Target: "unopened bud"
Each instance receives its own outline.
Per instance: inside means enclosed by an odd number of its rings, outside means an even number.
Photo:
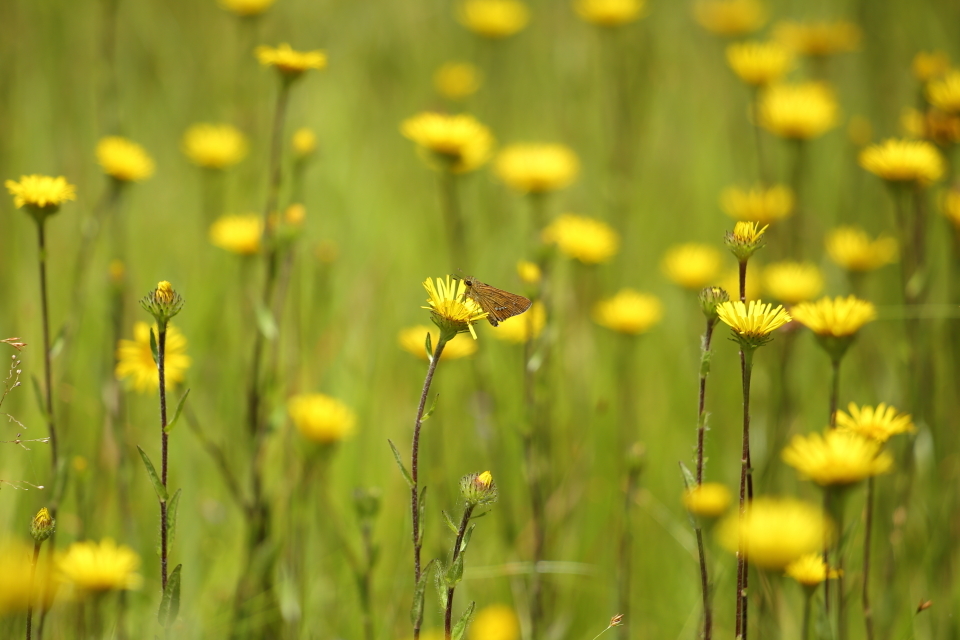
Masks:
[[[469,474],[463,477],[460,482],[460,488],[463,499],[471,506],[480,506],[495,503],[498,498],[498,491],[492,475],[489,471],[478,474]]]
[[[33,519],[31,525],[31,534],[36,542],[43,542],[53,534],[55,530],[55,520],[51,515],[47,508],[44,507],[39,510]]]
[[[168,321],[179,313],[182,309],[183,301],[179,294],[174,290],[169,282],[161,281],[153,291],[140,300],[140,304],[146,311],[154,316],[161,331],[165,330]]]
[[[707,320],[713,321],[718,318],[717,311],[717,306],[725,302],[729,301],[729,295],[722,287],[708,287],[701,290],[698,297],[702,312]]]

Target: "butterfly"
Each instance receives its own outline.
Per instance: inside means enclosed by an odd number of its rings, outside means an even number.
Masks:
[[[521,314],[529,309],[532,303],[529,299],[523,296],[502,290],[481,282],[472,277],[466,276],[461,279],[466,287],[465,296],[475,301],[487,315],[488,322],[495,327],[501,322],[511,317]]]

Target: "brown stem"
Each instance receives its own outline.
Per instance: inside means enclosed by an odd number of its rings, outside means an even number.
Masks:
[[[713,331],[717,320],[710,318],[707,322],[701,345],[701,364],[699,386],[697,444],[696,479],[697,487],[703,483],[704,454],[706,423],[705,401],[707,377],[709,373],[709,361]],[[710,603],[708,570],[703,542],[702,528],[698,525],[696,529],[701,586],[703,614],[703,631],[702,638],[708,640],[712,639],[712,608]]]
[[[748,636],[747,590],[748,586],[748,564],[742,526],[748,504],[752,499],[752,483],[749,483],[750,469],[750,449],[749,438],[750,416],[750,393],[753,353],[753,349],[744,349],[742,345],[740,352],[743,395],[743,421],[739,499],[739,511],[741,523],[741,531],[737,556],[737,582],[736,639],[746,640]]]
[[[166,432],[167,420],[165,381],[165,359],[166,325],[158,327],[157,346],[157,362],[159,378],[159,394],[161,429],[161,483],[166,491],[167,486],[168,468],[168,433]],[[161,568],[161,582],[162,590],[166,589],[168,573],[168,546],[167,523],[167,500],[160,500]]]
[[[419,462],[419,442],[423,416],[429,392],[437,365],[440,360],[446,342],[441,334],[429,364],[420,399],[414,427],[411,452],[411,477],[412,481],[411,492],[412,535],[414,558],[415,589],[421,578],[421,559],[422,537],[420,529],[419,506],[420,494],[418,482]],[[422,622],[422,613],[420,618],[414,622],[413,629],[414,640],[419,639]]]
[[[451,566],[455,563],[460,554],[462,542],[473,511],[476,505],[467,504],[462,517],[452,555],[451,562]],[[445,640],[451,640],[452,634],[452,615],[455,586],[448,587],[446,604],[444,616],[444,620]]]
[[[39,258],[39,278],[41,301],[42,327],[44,355],[45,404],[51,453],[51,467],[54,475],[56,475],[58,463],[58,440],[55,426],[53,401],[52,380],[51,349],[49,329],[49,310],[46,265],[45,221],[39,219],[37,223]],[[50,507],[51,515],[55,517],[55,505]],[[58,496],[54,496],[55,502]]]
[[[29,597],[26,620],[26,640],[31,640],[32,632],[33,611],[34,599],[34,587],[36,568],[42,543],[41,541],[36,541],[34,547],[32,559],[28,593]]]
[[[739,299],[741,302],[746,303],[746,286],[747,264],[746,260],[739,261],[738,269]]]

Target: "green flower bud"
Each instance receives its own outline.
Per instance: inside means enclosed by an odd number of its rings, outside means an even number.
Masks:
[[[492,474],[488,471],[478,474],[475,473],[466,475],[461,479],[460,484],[461,495],[468,504],[472,506],[481,506],[495,503],[498,498],[498,492],[497,487],[493,480]]]
[[[31,534],[35,541],[39,543],[44,541],[54,533],[56,521],[51,515],[47,508],[44,507],[39,510],[31,522]]]

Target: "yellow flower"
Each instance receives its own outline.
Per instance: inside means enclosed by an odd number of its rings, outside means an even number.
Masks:
[[[818,137],[836,125],[838,116],[838,106],[832,91],[823,83],[809,82],[808,83],[772,85],[761,94],[756,116],[760,125],[776,135],[786,138],[804,140]]]
[[[880,403],[876,408],[866,405],[859,407],[851,402],[848,406],[848,413],[841,410],[836,413],[836,423],[838,429],[854,432],[866,438],[883,443],[896,434],[915,431],[911,416],[907,414],[901,414],[892,406],[888,406],[884,403]]]
[[[543,241],[548,244],[556,244],[562,253],[585,264],[596,264],[606,262],[617,253],[619,245],[618,235],[609,225],[599,220],[568,213],[559,216],[543,230],[541,236]]]
[[[960,118],[957,114],[946,113],[935,108],[931,108],[922,112],[914,108],[906,107],[901,112],[900,123],[901,127],[906,133],[908,137],[924,138],[942,146],[960,141]]]
[[[714,246],[696,243],[687,243],[670,248],[664,256],[661,262],[661,270],[674,283],[687,289],[699,290],[708,285],[715,283],[722,263],[722,254]]]
[[[888,139],[879,144],[872,145],[860,152],[859,163],[863,168],[889,182],[916,182],[922,185],[927,185],[941,178],[945,170],[943,159],[933,144],[925,141],[894,139]]]
[[[63,202],[76,199],[74,185],[69,184],[64,177],[53,177],[34,174],[21,176],[20,181],[7,180],[4,185],[14,197],[14,203],[17,208],[27,207],[54,213]]]
[[[210,226],[209,237],[212,244],[228,251],[242,255],[252,255],[259,252],[263,230],[263,218],[257,214],[251,213],[236,215],[224,215],[219,218]]]
[[[786,21],[774,25],[774,38],[788,47],[801,54],[813,57],[820,57],[857,50],[862,37],[861,29],[855,24],[847,21],[840,20],[832,22],[814,22],[802,23]]]
[[[724,36],[741,36],[755,31],[761,28],[767,19],[767,12],[763,4],[758,0],[696,0],[693,9],[695,18],[699,24],[712,33]]]
[[[960,229],[960,189],[952,188],[945,192],[941,201],[941,210],[944,216],[948,218],[953,224],[955,228]]]
[[[132,549],[124,545],[118,546],[111,538],[105,538],[99,543],[89,541],[72,543],[58,562],[59,569],[65,580],[83,592],[98,593],[113,590],[122,590],[139,589],[142,583],[142,577],[136,572],[140,565],[140,558]]]
[[[298,431],[308,440],[322,444],[332,444],[342,441],[354,431],[357,418],[353,410],[339,400],[323,394],[315,393],[296,395],[290,398],[287,403],[288,414]]]
[[[445,279],[437,278],[436,283],[428,277],[422,284],[428,293],[428,306],[423,308],[431,311],[432,319],[441,332],[441,336],[449,340],[456,334],[469,331],[475,340],[477,336],[472,324],[488,316],[473,299],[466,297],[466,286],[462,279],[454,279],[448,275]]]
[[[468,629],[468,640],[520,640],[520,628],[518,616],[511,607],[503,604],[493,604],[480,609],[475,615]]]
[[[34,517],[31,523],[31,535],[37,543],[47,540],[54,532],[55,528],[55,520],[52,516],[47,508],[43,506]]]
[[[655,296],[625,288],[612,297],[598,302],[593,308],[593,318],[599,325],[618,332],[631,335],[638,335],[646,332],[662,318],[663,311],[661,301]]]
[[[468,29],[482,36],[490,38],[503,38],[515,34],[524,28],[529,20],[529,10],[526,5],[516,0],[464,0],[459,7],[458,20]]]
[[[398,339],[401,348],[423,360],[427,360],[425,348],[425,339],[428,332],[431,336],[431,343],[435,348],[439,339],[439,332],[437,328],[424,325],[418,325],[401,330],[398,335]],[[471,355],[477,351],[476,342],[459,335],[447,342],[441,355],[441,361],[463,358]]]
[[[767,85],[780,79],[792,68],[794,61],[792,52],[781,44],[773,41],[767,42],[750,41],[731,44],[726,48],[726,57],[729,65],[739,78],[748,85],[757,86]]]
[[[528,311],[520,315],[514,316],[500,322],[497,327],[492,328],[493,335],[500,340],[513,343],[524,343],[541,335],[546,323],[546,310],[543,304],[538,301],[533,303]]]
[[[881,451],[881,443],[874,440],[870,440],[852,431],[829,429],[822,435],[813,432],[807,436],[795,435],[790,444],[782,452],[783,461],[793,467],[803,476],[822,486],[847,485],[856,483],[866,478],[887,472],[893,467],[893,459],[889,454]]]
[[[264,12],[277,1],[275,0],[218,0],[220,6],[240,16],[248,17],[258,15]]]
[[[763,278],[765,291],[774,298],[785,304],[792,305],[814,298],[822,291],[824,284],[824,279],[820,269],[814,263],[805,263],[790,261],[784,261],[768,265],[764,270]]]
[[[447,167],[457,173],[471,171],[479,167],[489,159],[494,141],[490,130],[472,116],[464,114],[452,115],[430,112],[423,112],[404,121],[401,126],[401,134],[416,143],[421,150],[431,153],[442,162],[440,168]]]
[[[732,500],[732,496],[728,487],[722,484],[708,482],[700,485],[687,488],[682,495],[682,501],[685,509],[691,514],[698,517],[715,518],[725,513]]]
[[[914,57],[912,63],[912,70],[915,77],[922,82],[928,82],[947,73],[950,69],[950,61],[948,55],[942,51],[934,51],[932,52],[918,52]]]
[[[248,147],[246,138],[243,133],[233,126],[224,124],[219,125],[202,123],[191,126],[185,134],[182,143],[182,149],[185,155],[194,163],[202,167],[216,169],[223,169],[238,163],[246,156]]]
[[[134,340],[119,340],[116,353],[117,363],[115,373],[118,380],[129,379],[132,388],[141,393],[156,392],[159,385],[159,374],[150,345],[150,325],[145,322],[135,322],[133,331]],[[165,385],[168,390],[182,382],[191,363],[190,357],[186,355],[187,341],[181,332],[172,325],[168,325],[166,333],[165,358]],[[156,336],[156,326],[153,332]]]
[[[110,136],[101,139],[97,144],[96,151],[97,160],[106,174],[120,181],[141,181],[151,176],[154,172],[154,162],[141,146],[125,138],[117,136]]]
[[[548,144],[524,143],[508,145],[499,153],[494,168],[496,175],[511,188],[523,193],[541,193],[560,189],[569,185],[575,180],[579,172],[579,159],[570,148],[559,144]]]
[[[474,94],[479,90],[482,80],[482,75],[480,70],[472,64],[463,62],[448,62],[441,66],[435,73],[433,79],[436,90],[445,97],[452,100],[460,100]]]
[[[622,25],[635,21],[644,15],[646,7],[646,0],[574,0],[574,7],[579,16],[585,21],[599,25],[609,27]]]
[[[327,57],[325,52],[321,50],[316,50],[304,52],[294,51],[288,43],[282,43],[276,48],[263,45],[257,47],[254,53],[262,66],[274,66],[281,75],[289,79],[293,79],[310,69],[324,69],[327,65]]]
[[[741,525],[739,513],[735,512],[728,515],[720,524],[717,531],[718,540],[729,552],[737,553],[742,535],[745,545],[746,556],[750,563],[760,568],[770,570],[782,570],[793,561],[808,553],[820,552],[834,538],[834,527],[824,516],[821,508],[812,504],[790,499],[779,499],[767,497],[758,497],[749,504]]]
[[[931,104],[944,111],[950,113],[960,112],[960,70],[953,70],[940,78],[931,80],[927,85],[926,90],[926,95]]]
[[[785,567],[785,574],[792,578],[805,587],[814,587],[828,579],[836,579],[842,575],[842,571],[828,568],[824,562],[822,553],[810,553],[802,556]]]
[[[517,272],[521,281],[527,284],[535,284],[539,283],[542,277],[542,273],[540,268],[536,263],[521,260],[517,264]]]
[[[768,337],[772,332],[792,320],[790,314],[786,312],[782,306],[774,306],[770,303],[763,303],[759,300],[750,301],[746,304],[737,300],[723,303],[717,306],[718,317],[726,324],[732,328],[736,334],[749,340],[762,341]]]
[[[794,197],[790,188],[782,185],[773,185],[769,187],[759,185],[749,189],[745,189],[734,186],[725,188],[720,194],[720,207],[728,216],[741,221],[756,222],[763,225],[767,225],[786,218],[792,214],[794,203]]]
[[[314,153],[317,147],[317,138],[315,133],[312,129],[305,127],[301,127],[295,131],[292,137],[292,146],[295,153],[298,158],[304,158]]]
[[[806,326],[819,336],[841,337],[852,336],[858,332],[862,326],[876,318],[876,308],[872,303],[857,298],[851,295],[847,297],[823,298],[815,302],[805,302],[793,307],[792,312],[794,319]]]
[[[758,222],[736,222],[733,232],[728,232],[724,238],[724,242],[741,264],[748,260],[757,250],[763,246],[763,236],[769,225],[760,226]]]
[[[897,262],[899,252],[897,239],[881,235],[873,241],[862,228],[850,226],[843,226],[828,232],[825,242],[827,253],[833,262],[847,270],[860,272],[874,270],[886,264]]]

